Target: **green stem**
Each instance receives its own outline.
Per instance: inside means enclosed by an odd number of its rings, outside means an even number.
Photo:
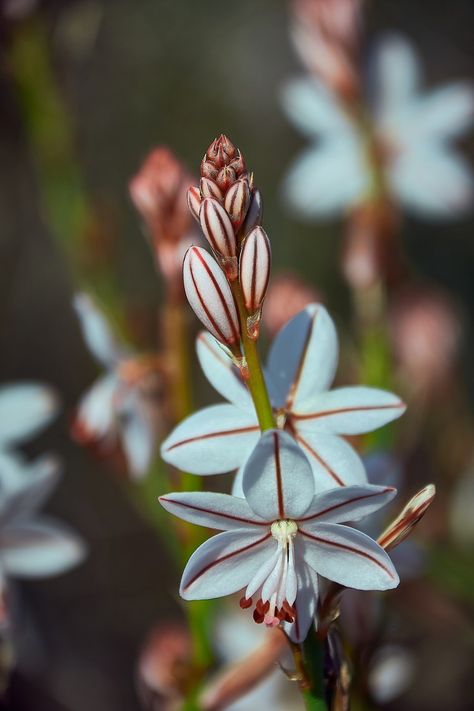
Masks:
[[[260,427],[262,432],[276,427],[276,423],[271,405],[257,348],[256,341],[250,337],[248,333],[247,320],[249,315],[244,303],[240,285],[237,281],[231,283],[231,287],[238,310],[241,330],[242,346],[248,370],[248,377],[247,384],[254,403],[255,408]]]
[[[327,711],[327,705],[324,696],[324,690],[325,686],[324,677],[324,641],[317,637],[314,631],[310,631],[306,639],[301,646],[302,648],[302,656],[307,682],[307,688],[303,688],[302,693],[307,711]]]

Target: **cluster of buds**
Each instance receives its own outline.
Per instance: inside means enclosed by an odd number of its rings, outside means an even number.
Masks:
[[[188,203],[191,213],[199,223],[215,257],[200,247],[191,247],[186,254],[184,261],[184,284],[187,297],[195,313],[209,331],[222,343],[230,348],[234,355],[240,356],[241,325],[242,319],[250,337],[257,338],[262,304],[265,297],[270,274],[271,254],[269,239],[261,226],[262,214],[262,202],[260,192],[253,186],[253,176],[248,174],[243,157],[226,136],[222,135],[213,141],[202,160],[200,185],[188,189]]]
[[[358,39],[359,33],[360,0],[293,0],[293,17],[292,38],[298,54],[308,70],[319,78],[341,98],[349,99],[357,95],[359,90],[359,80],[357,66]]]
[[[183,165],[167,147],[158,147],[150,152],[138,172],[129,183],[129,192],[135,207],[142,217],[151,240],[155,258],[161,272],[169,285],[175,285],[180,283],[179,277],[184,253],[191,243],[194,235],[192,219],[187,208],[186,193],[189,186],[193,181],[192,177]]]

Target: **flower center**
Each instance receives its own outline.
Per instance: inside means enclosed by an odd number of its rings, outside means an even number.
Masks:
[[[293,542],[298,530],[297,523],[293,520],[286,519],[274,521],[271,526],[271,533],[277,544],[276,549],[265,564],[260,568],[248,584],[245,595],[240,601],[240,606],[244,609],[252,606],[252,595],[259,592],[253,615],[255,622],[274,626],[283,621],[294,622],[296,613],[293,605],[296,599],[297,587]]]

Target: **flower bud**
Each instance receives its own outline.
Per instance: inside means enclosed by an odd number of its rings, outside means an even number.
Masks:
[[[223,197],[222,193],[217,184],[212,180],[208,178],[201,178],[200,185],[200,190],[202,198],[213,198],[217,200],[222,201]]]
[[[246,174],[246,168],[244,160],[242,154],[238,150],[236,157],[229,163],[229,167],[233,169],[238,177],[243,177],[244,174]]]
[[[224,166],[219,172],[216,178],[216,182],[220,189],[225,194],[227,191],[236,180],[236,174],[234,170],[228,166]]]
[[[215,338],[224,344],[236,350],[240,342],[240,326],[235,304],[229,284],[223,272],[216,262],[206,250],[193,246],[187,252],[184,259],[183,268],[184,289],[189,302],[196,315]]]
[[[202,159],[200,171],[201,176],[213,180],[217,177],[219,170],[212,162],[208,161],[206,156]]]
[[[245,218],[241,228],[241,232],[243,236],[247,235],[253,228],[261,224],[263,216],[263,203],[260,191],[255,189],[251,192],[249,204]]]
[[[233,159],[236,154],[236,148],[228,138],[223,134],[222,134],[212,142],[206,153],[208,160],[215,164],[219,168],[220,168],[227,164]]]
[[[269,280],[271,264],[271,251],[269,239],[262,227],[256,227],[247,237],[244,241],[240,257],[240,281],[246,307],[250,314],[253,314],[260,309],[265,296]]]
[[[200,190],[197,186],[191,186],[188,190],[187,195],[187,199],[188,207],[191,213],[195,219],[199,222],[199,213],[201,205],[202,200]]]
[[[201,226],[205,236],[213,249],[216,252],[224,257],[236,257],[237,244],[231,221],[228,214],[218,201],[212,198],[205,198],[201,205],[199,216]]]
[[[239,228],[244,219],[248,209],[250,198],[250,191],[247,179],[240,179],[230,187],[226,195],[224,205],[225,209],[229,215],[235,229]]]
[[[377,541],[384,549],[389,550],[393,548],[403,541],[410,533],[413,528],[420,520],[423,517],[434,498],[436,491],[434,484],[429,484],[417,493],[408,503],[399,515],[387,528],[380,536]]]

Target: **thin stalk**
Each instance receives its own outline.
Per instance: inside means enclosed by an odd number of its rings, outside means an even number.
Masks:
[[[236,281],[231,283],[231,287],[238,310],[241,330],[242,347],[248,370],[248,376],[247,383],[255,408],[260,427],[262,432],[276,427],[276,423],[269,397],[259,356],[256,341],[248,335],[247,325],[248,313],[244,303],[241,289],[239,283]]]

